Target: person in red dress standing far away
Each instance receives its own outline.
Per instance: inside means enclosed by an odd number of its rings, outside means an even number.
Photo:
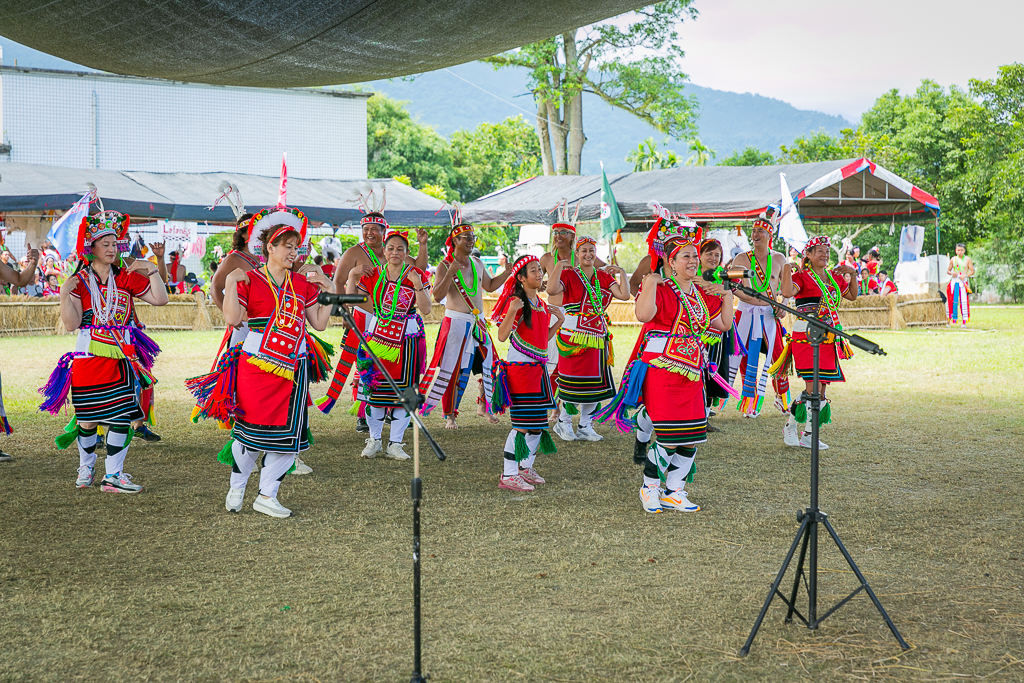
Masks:
[[[828,236],[815,236],[806,243],[800,271],[793,272],[790,264],[783,271],[782,296],[795,299],[795,308],[799,311],[820,319],[834,327],[842,329],[838,313],[841,298],[852,301],[857,298],[858,288],[855,284],[856,268],[845,264],[838,265],[831,270],[827,268],[830,249]],[[846,340],[829,334],[819,348],[819,380],[823,400],[828,385],[833,382],[845,382],[845,377],[838,361],[852,357],[852,350]],[[807,322],[799,319],[794,322],[791,341],[787,349],[798,376],[805,380],[806,392],[811,393],[813,382],[813,350],[807,338]],[[803,402],[796,400],[791,406],[783,434],[785,445],[811,448],[811,432],[803,432],[807,419],[807,409]],[[830,424],[832,413],[830,403],[826,403],[820,413],[820,424]],[[789,364],[784,351],[777,373],[788,373]],[[819,449],[824,450],[829,446],[819,441]]]

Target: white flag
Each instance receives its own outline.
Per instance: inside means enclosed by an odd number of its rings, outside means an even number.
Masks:
[[[804,228],[787,182],[785,173],[780,172],[781,192],[781,217],[779,227],[779,236],[785,240],[790,246],[802,252],[808,240],[806,232]]]

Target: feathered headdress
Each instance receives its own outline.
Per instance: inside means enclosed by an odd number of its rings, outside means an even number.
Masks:
[[[454,251],[454,240],[461,234],[472,231],[474,229],[472,225],[464,221],[462,217],[462,206],[454,201],[448,209],[451,223],[451,230],[449,235],[446,240],[445,245],[449,259]]]
[[[355,203],[357,207],[364,214],[360,220],[361,225],[372,224],[380,226],[381,230],[386,232],[390,227],[383,213],[386,205],[386,188],[382,183],[376,190],[367,182],[362,186],[362,191],[356,199],[349,200],[345,203]],[[379,190],[379,197],[376,191]]]
[[[658,258],[668,258],[671,254],[667,253],[666,245],[668,241],[688,243],[698,246],[702,236],[702,230],[697,223],[684,214],[674,214],[656,202],[652,201],[647,204],[652,210],[656,220],[647,236],[648,252],[651,259],[650,265],[652,271],[656,270]]]
[[[96,214],[85,216],[79,226],[76,248],[76,252],[85,260],[91,261],[93,257],[91,248],[93,243],[104,236],[113,235],[116,239],[119,250],[122,254],[130,253],[130,240],[129,236],[130,216],[114,211],[102,211]]]
[[[775,205],[769,205],[765,210],[760,213],[753,223],[753,228],[762,228],[768,232],[771,240],[775,237],[781,217],[781,212],[779,207]]]
[[[551,209],[548,213],[556,213],[556,220],[551,229],[566,229],[571,230],[574,234],[576,231],[576,223],[582,199],[578,201],[572,215],[569,214],[569,207],[567,198],[563,198],[560,203]]]
[[[246,212],[245,207],[242,201],[239,189],[233,184],[223,180],[218,187],[218,192],[221,193],[210,207],[206,207],[211,211],[219,205],[223,201],[227,201],[233,213],[237,224],[240,219]]]
[[[298,233],[300,238],[300,245],[308,244],[308,219],[302,211],[296,208],[291,208],[286,205],[287,195],[287,179],[286,158],[283,155],[280,180],[278,205],[264,209],[257,213],[247,222],[248,230],[247,241],[250,252],[259,259],[265,262],[266,258],[263,253],[263,244],[259,237],[265,229],[275,226],[279,227],[270,236],[267,243],[272,243],[279,235],[290,230]]]

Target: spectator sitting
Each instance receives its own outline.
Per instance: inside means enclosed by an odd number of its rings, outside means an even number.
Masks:
[[[60,285],[57,272],[50,270],[46,276],[42,294],[42,296],[59,296]]]
[[[885,296],[886,295],[898,295],[897,287],[893,281],[889,279],[886,271],[879,269],[877,279],[878,294]]]

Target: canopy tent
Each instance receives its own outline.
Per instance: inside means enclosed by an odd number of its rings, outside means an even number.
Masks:
[[[895,218],[926,215],[939,216],[938,199],[866,158],[800,164],[742,167],[722,166],[700,167],[688,166],[654,171],[609,175],[609,181],[619,207],[627,221],[626,230],[642,230],[653,218],[647,202],[656,201],[671,211],[686,214],[696,219],[731,220],[755,217],[770,204],[780,204],[780,172],[784,172],[802,219],[813,222],[887,222]],[[466,205],[463,215],[473,222],[552,223],[554,215],[551,210],[565,198],[573,206],[580,201],[579,220],[599,220],[601,205],[601,175],[588,176],[539,176],[502,189]]]
[[[248,0],[164,0],[0,0],[0,35],[74,63],[109,72],[202,83],[267,87],[293,87],[361,82],[425,72],[467,62],[525,45],[644,6],[639,0],[505,0],[498,2],[475,0],[306,0],[302,2],[252,2]]]
[[[234,224],[234,215],[225,201],[212,210],[208,208],[221,193],[219,188],[224,180],[237,187],[246,206],[252,211],[275,205],[278,198],[279,178],[235,173],[157,173],[63,168],[28,164],[9,163],[0,165],[0,212],[19,212],[67,209],[88,190],[88,183],[95,185],[105,208],[129,214],[133,217]],[[437,213],[443,206],[441,201],[392,179],[335,181],[288,178],[288,204],[301,209],[313,221],[337,224],[359,220],[361,213],[353,201],[372,184],[379,197],[381,186],[385,188],[387,201],[385,213],[390,223],[401,226],[449,225],[448,212]]]

